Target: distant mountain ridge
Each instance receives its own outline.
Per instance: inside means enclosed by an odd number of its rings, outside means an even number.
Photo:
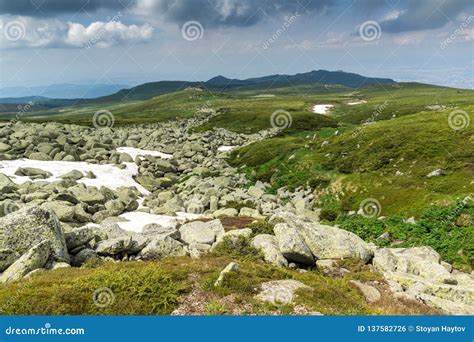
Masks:
[[[112,94],[129,86],[122,84],[51,84],[53,85],[28,87],[8,87],[0,89],[0,96],[2,99],[6,98],[35,97],[61,99],[96,98]]]
[[[243,80],[233,79],[229,79],[221,75],[208,80],[205,84],[209,86],[223,87],[228,88],[247,86],[268,83],[266,84],[277,83],[287,83],[289,87],[294,83],[300,84],[305,83],[318,83],[332,85],[340,85],[352,88],[357,88],[372,85],[392,84],[396,83],[393,79],[387,78],[381,78],[367,77],[352,73],[340,71],[314,70],[309,72],[292,75],[272,75],[256,78],[251,78]]]
[[[300,73],[293,75],[280,75],[278,74],[246,79],[242,80],[238,79],[230,79],[220,75],[203,82],[175,81],[162,81],[146,83],[130,88],[125,88],[103,96],[98,96],[94,98],[78,97],[74,100],[76,104],[101,103],[119,101],[136,101],[147,100],[157,96],[182,90],[188,87],[200,87],[216,91],[256,89],[257,88],[267,89],[309,84],[332,85],[338,85],[342,87],[353,88],[357,88],[374,85],[381,85],[396,84],[397,82],[389,78],[383,78],[367,77],[357,74],[340,71],[314,70],[306,73]],[[49,102],[47,98],[52,99],[56,99],[55,103],[59,104],[58,97],[48,96],[41,94],[43,104]],[[14,103],[15,99],[9,98],[0,98],[0,103]]]

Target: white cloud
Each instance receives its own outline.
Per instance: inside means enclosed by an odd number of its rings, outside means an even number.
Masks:
[[[0,16],[0,48],[13,48],[30,47],[37,48],[60,47],[108,47],[116,45],[149,41],[152,37],[154,30],[152,26],[146,23],[140,26],[134,25],[126,25],[116,20],[105,22],[94,22],[87,26],[77,23],[70,22],[66,24],[56,19],[49,20],[20,16]]]
[[[108,22],[95,22],[86,27],[78,23],[69,23],[69,27],[66,40],[66,43],[72,46],[83,47],[90,47],[95,45],[99,47],[109,47],[115,45],[123,44],[129,42],[144,42],[151,39],[153,32],[153,28],[148,23],[141,26],[133,25],[128,26],[121,23],[121,22],[110,21]]]

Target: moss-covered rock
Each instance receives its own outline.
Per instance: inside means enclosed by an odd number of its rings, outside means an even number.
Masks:
[[[0,248],[8,248],[22,255],[28,251],[28,250],[42,241],[47,240],[51,241],[52,256],[57,260],[62,261],[69,261],[63,229],[57,217],[54,212],[37,207],[32,207],[19,210],[0,219]]]

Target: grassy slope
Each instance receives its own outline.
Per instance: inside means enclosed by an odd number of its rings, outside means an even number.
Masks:
[[[145,262],[109,263],[93,268],[76,268],[62,269],[34,275],[30,281],[21,281],[0,287],[0,312],[4,315],[29,314],[42,315],[80,315],[108,315],[112,314],[127,315],[143,315],[170,314],[189,293],[194,290],[193,308],[200,305],[194,299],[205,304],[200,311],[188,312],[196,314],[230,314],[237,310],[241,314],[269,314],[274,312],[291,313],[293,306],[277,307],[254,299],[260,284],[266,281],[282,279],[296,279],[312,287],[312,291],[301,291],[296,304],[304,303],[307,309],[327,314],[432,314],[437,312],[415,303],[399,304],[385,296],[381,302],[368,306],[361,295],[349,282],[352,278],[364,281],[381,280],[379,275],[371,272],[356,261],[346,262],[344,266],[354,271],[343,278],[329,278],[313,270],[303,274],[293,270],[279,268],[250,260],[238,259],[241,268],[239,273],[227,275],[221,288],[216,289],[213,285],[220,272],[233,258],[214,256],[194,260],[188,257],[166,259],[159,262]],[[105,307],[97,307],[93,301],[93,294],[99,288],[109,288],[114,294],[114,302]]]
[[[269,181],[277,188],[285,185],[294,188],[301,185],[314,184],[328,185],[327,189],[337,193],[341,199],[352,199],[353,209],[365,198],[370,197],[378,199],[382,203],[384,214],[395,213],[410,215],[416,214],[431,204],[474,193],[474,185],[472,181],[474,174],[474,124],[461,131],[453,131],[448,124],[448,116],[452,109],[423,111],[378,122],[361,128],[348,123],[341,122],[336,136],[336,129],[327,128],[319,131],[296,134],[285,132],[279,137],[251,145],[234,152],[231,163],[238,166],[247,166],[247,170],[253,178]],[[469,113],[474,113],[474,96],[470,95],[470,103],[458,107]],[[443,169],[447,175],[428,179],[426,175],[436,169]],[[436,97],[440,103],[449,102],[451,93],[446,100],[441,93]],[[420,102],[426,102],[425,95],[420,95]],[[325,140],[326,146],[320,147]],[[399,108],[404,108],[403,102]]]

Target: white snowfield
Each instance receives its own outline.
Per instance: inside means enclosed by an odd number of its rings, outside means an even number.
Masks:
[[[123,229],[129,231],[140,233],[145,225],[153,223],[158,224],[165,227],[175,227],[177,223],[181,223],[201,217],[201,215],[181,212],[177,212],[175,216],[160,215],[147,213],[145,212],[136,211],[132,212],[128,212],[124,213],[118,217],[126,219],[129,221],[121,222],[115,222]]]
[[[144,156],[146,155],[160,157],[163,159],[169,159],[173,158],[173,154],[168,154],[157,151],[145,150],[137,148],[129,147],[120,147],[116,149],[116,151],[121,153],[125,153],[129,154],[134,160],[137,156]]]
[[[227,146],[223,145],[223,146],[218,147],[217,151],[221,152],[225,152],[230,151],[236,147],[237,146]]]
[[[334,107],[334,105],[328,104],[317,104],[319,105],[314,105],[312,111],[313,109],[313,113],[322,114],[327,114],[330,108]]]
[[[142,195],[148,195],[149,191],[139,184],[132,177],[138,173],[138,166],[134,163],[124,163],[126,168],[120,169],[111,164],[93,164],[85,162],[67,161],[42,161],[26,159],[20,159],[16,160],[8,160],[0,161],[0,172],[10,177],[13,182],[20,184],[29,181],[35,182],[40,181],[52,182],[61,179],[57,178],[73,170],[81,171],[85,174],[91,170],[97,178],[93,179],[85,177],[77,181],[88,186],[93,186],[97,187],[104,186],[111,189],[116,189],[120,187],[136,187]],[[148,213],[140,211],[126,212],[119,216],[129,221],[117,223],[122,229],[134,232],[141,232],[144,226],[151,223],[155,223],[165,226],[174,226],[178,223],[197,218],[202,215],[181,212],[177,212],[176,216],[158,215]],[[50,172],[52,176],[46,179],[39,179],[33,180],[26,176],[19,176],[15,175],[15,171],[19,168],[31,167]],[[159,152],[127,147],[121,147],[116,151],[128,153],[133,158],[146,155],[158,156],[165,159],[172,158],[172,155]],[[143,208],[144,197],[138,199],[141,208]]]
[[[17,160],[8,160],[0,161],[0,172],[11,178],[11,180],[17,184],[22,184],[28,181],[34,181],[32,182],[43,181],[52,182],[61,179],[57,178],[73,170],[81,171],[84,175],[91,170],[97,178],[93,179],[85,177],[77,181],[88,186],[93,186],[97,187],[104,186],[112,189],[116,189],[120,187],[135,187],[143,194],[150,193],[132,178],[138,173],[138,166],[134,163],[125,163],[126,169],[120,169],[111,164],[93,164],[85,162],[61,161],[42,161],[26,159],[19,159]],[[33,180],[26,176],[19,176],[15,175],[15,171],[19,168],[31,167],[50,172],[52,176],[46,179],[39,179]]]

